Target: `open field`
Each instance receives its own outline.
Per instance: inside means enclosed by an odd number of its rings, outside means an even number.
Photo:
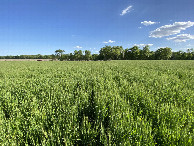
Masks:
[[[39,60],[44,61],[51,61],[53,59],[0,59],[0,61],[35,61]]]
[[[83,145],[184,145],[194,145],[194,61],[125,61],[77,62],[0,62],[0,145]]]

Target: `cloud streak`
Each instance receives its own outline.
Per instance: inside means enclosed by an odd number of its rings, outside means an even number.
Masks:
[[[73,48],[81,49],[82,47],[81,46],[77,46]]]
[[[144,21],[140,23],[144,25],[147,26],[159,23],[159,22],[146,21]]]
[[[162,38],[163,37],[172,35],[180,33],[183,30],[185,30],[190,27],[194,26],[194,22],[189,21],[187,22],[176,22],[170,25],[165,25],[160,27],[155,30],[150,32],[150,37],[158,38]]]
[[[147,45],[149,46],[153,46],[153,44],[134,44],[134,46],[143,47]]]
[[[182,34],[175,36],[176,37],[167,38],[167,40],[171,40],[175,42],[185,42],[189,40],[194,39],[194,35],[186,34]]]
[[[108,41],[107,41],[102,42],[106,44],[109,43],[114,43],[115,41],[110,40]]]
[[[126,8],[127,9],[122,10],[122,13],[120,15],[122,16],[128,13],[132,10],[132,6],[131,5]]]

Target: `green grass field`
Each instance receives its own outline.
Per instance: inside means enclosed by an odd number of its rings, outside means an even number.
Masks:
[[[74,62],[0,62],[0,145],[98,145],[176,145],[190,146],[194,144],[194,61],[153,61],[124,61]]]

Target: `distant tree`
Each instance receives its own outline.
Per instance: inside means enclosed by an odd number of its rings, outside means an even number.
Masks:
[[[111,55],[111,59],[116,60],[123,59],[124,57],[123,53],[124,53],[123,47],[121,46],[113,46],[111,49],[111,53],[110,51]]]
[[[38,54],[36,55],[37,59],[43,59],[43,56],[41,54]],[[30,56],[27,57],[31,58]],[[33,58],[33,57],[32,58]]]
[[[78,53],[78,58],[79,60],[83,60],[83,54],[82,50],[79,50]]]
[[[83,58],[83,54],[82,50],[77,51],[76,49],[74,52],[74,60],[82,60]]]
[[[55,54],[49,55],[43,55],[39,54],[35,55],[21,55],[13,56],[9,55],[5,56],[0,56],[0,59],[46,59],[73,60],[119,60],[123,59],[128,60],[135,60],[139,59],[146,60],[152,60],[156,59],[161,60],[159,59],[165,60],[169,59],[176,60],[194,60],[194,49],[188,49],[184,52],[185,51],[172,52],[171,48],[165,47],[167,48],[161,48],[155,51],[150,51],[150,49],[149,45],[146,45],[141,51],[138,46],[133,46],[132,48],[128,49],[128,48],[124,50],[122,46],[116,46],[110,47],[112,46],[106,46],[100,49],[99,54],[91,54],[91,51],[87,50],[84,51],[80,50],[75,50],[74,53],[66,54],[62,54],[66,51],[60,49],[55,51]]]
[[[91,51],[87,50],[85,50],[85,52],[84,59],[87,60],[91,60],[92,58]]]
[[[194,60],[194,49],[192,48],[191,48],[192,60]]]
[[[71,54],[63,54],[62,56],[62,60],[69,60],[70,58],[69,59],[70,55]]]
[[[130,49],[131,51],[132,59],[135,60],[139,59],[140,54],[140,50],[138,46],[135,46]]]
[[[156,51],[155,53],[156,59],[163,60],[167,60],[171,58],[172,54],[172,52],[171,48],[165,47],[167,48],[161,48],[157,50]]]
[[[106,46],[102,48],[101,49],[99,52],[100,53],[99,56],[101,58],[104,60],[111,60],[109,59],[116,60],[123,59],[124,57],[124,51],[122,46],[112,46],[114,47],[108,46]]]
[[[62,60],[62,56],[65,51],[60,49],[58,50],[56,50],[55,53],[57,59]]]
[[[99,59],[99,54],[92,54],[92,60],[96,61],[101,59]]]
[[[183,53],[185,52],[181,51],[177,51],[179,52],[172,52],[172,54],[171,59],[174,60],[182,60],[183,58]]]
[[[5,56],[0,56],[0,59],[5,59]]]
[[[6,56],[5,55],[5,59],[12,59],[12,56],[10,55]]]
[[[52,60],[55,60],[56,58],[56,57],[53,53],[51,56]]]
[[[155,60],[155,52],[154,51],[150,51],[149,61],[150,60]]]
[[[72,62],[74,59],[74,54],[72,53],[69,54],[69,58]]]
[[[110,46],[106,46],[100,49],[102,50],[99,51],[100,55],[100,58],[104,59],[102,60],[107,60],[111,59],[111,51],[112,47]]]
[[[19,56],[18,55],[13,58],[18,59],[19,59]]]
[[[78,52],[76,49],[74,52],[73,60],[78,60],[79,57]]]
[[[135,46],[129,49],[125,49],[125,59],[130,60],[135,60],[140,59],[140,50],[138,46]]]
[[[187,58],[188,60],[192,60],[193,58],[194,53],[192,52],[194,52],[193,49],[187,49]]]
[[[149,45],[145,45],[147,46],[144,46],[142,50],[140,51],[141,57],[142,60],[146,60],[149,59],[149,58],[151,54],[150,53],[150,49]]]
[[[188,53],[187,52],[183,52],[182,56],[182,60],[187,60],[188,58]]]
[[[130,54],[131,54],[129,49],[127,47],[124,51],[124,58],[125,60],[129,60],[130,58]]]
[[[52,56],[50,55],[46,55],[45,54],[44,59],[52,59]]]

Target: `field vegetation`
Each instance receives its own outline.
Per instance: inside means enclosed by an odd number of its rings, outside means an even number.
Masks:
[[[0,145],[99,145],[181,145],[185,146],[194,145],[194,61],[154,61],[149,60],[145,61],[87,61],[40,62],[1,62],[0,67]]]

